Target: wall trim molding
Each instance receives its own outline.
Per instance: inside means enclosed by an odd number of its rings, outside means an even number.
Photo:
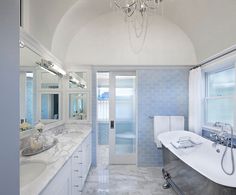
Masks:
[[[120,71],[120,70],[124,71],[131,70],[129,71],[142,70],[147,70],[164,69],[187,69],[191,70],[190,69],[195,66],[193,65],[146,65],[148,66],[142,65],[130,65],[124,66],[126,65],[114,66],[115,65],[109,66],[103,66],[91,65],[92,69],[96,71]]]

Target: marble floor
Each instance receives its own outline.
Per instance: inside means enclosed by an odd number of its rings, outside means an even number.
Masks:
[[[164,181],[162,177],[161,168],[157,167],[139,167],[131,165],[109,165],[109,150],[108,146],[101,145],[98,147],[97,158],[98,160],[96,168],[92,168],[87,179],[82,195],[87,195],[174,195],[175,193],[170,189],[165,190],[161,188]]]

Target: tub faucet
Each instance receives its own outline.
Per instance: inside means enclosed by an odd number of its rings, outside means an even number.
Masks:
[[[224,130],[225,127],[229,125],[229,124],[218,122],[214,122],[216,123],[212,126],[216,127],[221,128],[221,131],[218,133],[211,133],[210,136],[211,140],[214,142],[213,144],[214,148],[217,144],[219,144],[227,145],[228,140],[231,138],[228,137],[230,137],[228,132]]]

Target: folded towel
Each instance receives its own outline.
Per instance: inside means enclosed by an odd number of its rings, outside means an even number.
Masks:
[[[154,141],[159,149],[160,148],[162,147],[161,143],[158,139],[158,135],[161,133],[165,132],[170,131],[170,117],[168,116],[154,116]]]
[[[177,149],[186,148],[193,147],[197,145],[200,145],[202,142],[198,140],[194,140],[194,141],[189,137],[181,137],[177,140],[172,140],[174,141],[170,142],[172,146],[176,148]]]
[[[170,130],[173,131],[180,130],[184,130],[184,116],[170,116]]]

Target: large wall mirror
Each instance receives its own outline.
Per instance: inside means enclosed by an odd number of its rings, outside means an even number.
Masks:
[[[88,120],[87,116],[88,114],[88,101],[87,103],[88,94],[86,93],[72,93],[70,94],[69,95],[69,119],[72,120]]]
[[[86,72],[70,72],[69,75],[69,88],[72,89],[87,89],[88,87],[88,73]]]
[[[56,94],[41,94],[41,119],[44,120],[58,120],[59,118],[59,94],[55,93]]]
[[[31,128],[36,122],[36,108],[37,98],[36,93],[37,95],[36,84],[36,78],[37,66],[36,62],[40,62],[41,58],[42,57],[32,51],[28,48],[26,47],[22,47],[24,48],[20,48],[20,99],[20,123],[26,123],[29,125],[22,126],[22,130],[26,130]]]
[[[41,71],[40,78],[41,88],[44,89],[57,89],[59,88],[60,78],[57,76],[47,72],[43,71]]]
[[[61,119],[60,108],[60,84],[61,78],[56,75],[49,72],[40,68],[39,63],[41,62],[42,56],[41,56],[28,47],[23,45],[20,49],[20,87],[20,127],[21,131],[32,129],[33,126],[41,120],[42,122],[46,124],[57,121]]]

